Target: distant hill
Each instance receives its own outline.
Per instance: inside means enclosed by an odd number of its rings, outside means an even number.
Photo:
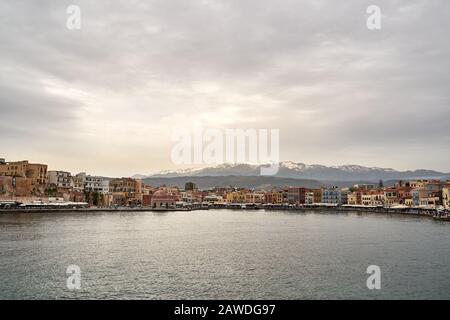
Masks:
[[[380,180],[434,179],[445,179],[450,177],[450,173],[445,173],[432,170],[421,169],[412,171],[398,171],[390,168],[368,167],[357,165],[331,166],[315,165],[309,165],[289,161],[285,162],[281,162],[278,173],[270,178],[282,178],[337,182],[365,181],[376,182]],[[253,177],[264,178],[260,174],[261,165],[237,164],[225,164],[220,166],[211,167],[170,171],[163,171],[156,174],[146,176],[140,175],[135,176],[143,179],[152,178],[199,177],[225,177],[229,176],[242,177]],[[251,178],[249,181],[260,181]]]
[[[184,188],[186,182],[195,182],[200,189],[206,189],[216,187],[225,187],[229,186],[240,187],[244,187],[254,189],[269,189],[273,187],[277,187],[294,186],[310,188],[318,188],[325,185],[335,185],[341,187],[349,187],[355,184],[370,183],[367,181],[321,181],[306,179],[299,179],[264,176],[190,176],[188,177],[155,177],[145,178],[143,181],[147,184],[154,186],[159,186],[163,185],[172,186],[177,186],[181,188]],[[386,183],[390,183],[393,181],[386,181]]]

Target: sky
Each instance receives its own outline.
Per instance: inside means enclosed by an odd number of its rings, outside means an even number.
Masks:
[[[151,1],[85,0],[57,1],[1,0],[0,8],[0,157],[9,161],[26,159],[49,165],[49,169],[112,176],[124,176],[181,168],[171,160],[172,134],[175,129],[199,126],[218,129],[280,129],[280,159],[312,164],[335,165],[355,164],[404,170],[424,168],[450,172],[450,2],[446,0],[351,0],[347,1],[297,0],[155,0]],[[381,10],[381,30],[369,30],[366,25],[368,5],[377,5]],[[81,29],[67,29],[67,8],[75,4],[81,9]]]

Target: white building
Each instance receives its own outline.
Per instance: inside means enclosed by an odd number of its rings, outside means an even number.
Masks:
[[[48,171],[47,174],[48,179],[48,183],[56,185],[58,187],[62,188],[66,188],[73,187],[73,181],[71,175],[71,173],[63,171]]]
[[[109,192],[109,180],[106,179],[102,177],[97,176],[93,176],[87,175],[85,180],[84,189],[85,191],[92,192],[98,192],[104,194],[110,193]]]
[[[74,178],[74,189],[78,191],[94,192],[98,192],[102,194],[106,194],[109,193],[109,180],[103,177],[97,176],[86,175],[86,173],[78,173]]]
[[[305,200],[305,204],[313,204],[314,202],[314,192],[307,192],[306,195]]]

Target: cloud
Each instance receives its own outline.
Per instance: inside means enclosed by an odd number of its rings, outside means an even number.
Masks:
[[[446,124],[450,111],[449,50],[450,4],[446,0],[422,1],[378,1],[382,14],[382,30],[372,32],[366,28],[366,7],[371,4],[359,1],[295,1],[243,0],[217,1],[209,0],[187,1],[94,1],[80,0],[74,2],[81,7],[82,30],[67,30],[66,25],[68,3],[51,1],[3,1],[0,5],[0,72],[1,148],[6,158],[15,158],[30,153],[29,158],[43,158],[53,166],[75,170],[80,168],[101,174],[124,175],[174,167],[170,160],[170,128],[177,125],[190,126],[200,121],[210,127],[227,128],[280,128],[282,157],[291,160],[328,164],[354,163],[409,169],[420,167],[450,171],[447,161],[450,151],[446,146],[450,139]],[[70,140],[70,150],[60,148]],[[428,151],[437,157],[427,157]]]

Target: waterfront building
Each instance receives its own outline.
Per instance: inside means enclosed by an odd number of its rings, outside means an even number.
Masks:
[[[229,187],[214,187],[212,191],[217,195],[218,195],[225,199],[226,197],[227,192],[231,191]]]
[[[73,187],[73,181],[70,172],[62,171],[53,171],[53,170],[47,172],[48,179],[48,183],[56,185],[56,187],[61,188],[68,188]]]
[[[430,194],[426,200],[426,203],[423,205],[430,207],[435,208],[441,204],[441,199],[439,195],[435,194]]]
[[[411,197],[411,188],[409,187],[409,183],[407,183],[407,185],[400,187],[397,188],[398,196],[399,200],[399,204],[405,204],[406,199],[410,199]]]
[[[411,194],[413,205],[414,206],[419,206],[420,202],[420,199],[422,199],[426,197],[427,196],[427,192],[423,189],[417,187],[411,190]],[[416,185],[415,183],[412,185]]]
[[[312,189],[311,191],[313,192],[314,196],[314,202],[312,203],[321,203],[322,199],[322,189],[320,188],[316,189]]]
[[[192,182],[187,182],[185,185],[185,191],[197,191],[198,189],[196,184]]]
[[[74,190],[80,192],[97,192],[104,195],[110,192],[109,180],[106,178],[98,176],[94,176],[88,175],[83,172],[72,177],[72,185]]]
[[[158,190],[152,195],[151,202],[151,207],[155,209],[164,209],[175,208],[176,204],[176,200],[174,196],[169,194],[164,190]]]
[[[412,207],[413,205],[413,200],[411,196],[409,197],[404,198],[404,205],[409,206],[407,207]]]
[[[391,188],[386,188],[384,191],[384,202],[385,206],[389,207],[399,205],[400,203],[399,193],[398,188],[394,187],[389,187]]]
[[[361,190],[357,189],[357,190],[348,193],[347,198],[347,204],[354,205],[361,205],[363,204],[362,197],[363,195],[368,194],[368,193],[373,191],[377,191],[376,189],[366,190]]]
[[[265,199],[264,193],[260,192],[248,192],[246,193],[245,194],[245,203],[252,204],[259,204],[264,203]]]
[[[350,192],[347,196],[347,204],[352,205],[358,205],[357,199],[358,200],[357,196],[357,192]]]
[[[142,198],[142,181],[130,178],[117,178],[109,181],[109,191],[113,196],[113,203],[117,205],[137,205],[141,204]]]
[[[143,194],[142,197],[141,203],[143,207],[147,207],[151,206],[151,200],[153,195],[151,194]]]
[[[153,193],[154,189],[154,188],[149,185],[148,185],[144,183],[142,183],[141,191],[143,195],[149,195]]]
[[[436,190],[435,187],[430,187],[428,188],[427,189],[425,185],[423,188],[418,188],[411,190],[411,195],[413,203],[413,206],[435,206],[440,204],[441,203],[441,199],[443,196],[441,189],[437,192],[433,191],[430,190]]]
[[[45,184],[47,181],[47,170],[48,166],[43,164],[28,164],[27,177],[31,178],[34,184]]]
[[[287,190],[287,200],[289,204],[305,204],[306,200],[306,195],[307,189],[302,187],[289,187]]]
[[[409,183],[410,188],[415,189],[420,189],[425,187],[425,186],[428,182],[428,180],[410,180]]]
[[[76,191],[80,192],[84,192],[84,188],[86,177],[86,173],[82,172],[77,174],[73,177],[72,178],[73,189]]]
[[[203,200],[203,201],[207,202],[211,204],[223,204],[224,202],[224,200],[222,196],[214,194],[208,194],[210,195],[205,196]]]
[[[200,203],[204,200],[202,199],[207,195],[203,193],[205,192],[199,191],[194,191],[193,194],[193,202],[197,202]]]
[[[141,188],[142,184],[137,180],[130,178],[116,178],[109,181],[109,188],[110,192],[121,192],[129,194],[135,194],[139,192],[141,192]]]
[[[435,193],[433,194],[439,193],[442,187],[442,183],[438,180],[430,180],[426,182],[423,188],[429,192],[430,193]]]
[[[374,190],[377,187],[373,184],[357,184],[353,186],[353,189],[364,191]]]
[[[194,194],[193,191],[189,190],[190,191],[184,191],[180,192],[180,195],[181,201],[188,203],[193,203],[194,198]]]
[[[341,190],[341,200],[340,204],[344,204],[342,205],[348,204],[348,197],[350,193],[349,189],[347,188]]]
[[[168,194],[175,197],[176,199],[176,201],[180,201],[182,197],[180,189],[176,186],[168,186],[164,185],[158,188],[160,189],[157,190],[162,190],[166,192]],[[195,192],[202,192],[200,191],[190,191],[194,196]]]
[[[245,203],[246,198],[245,195],[248,191],[244,189],[240,190],[232,191],[226,194],[226,202],[229,203]]]
[[[265,201],[264,203],[268,204],[272,204],[273,202],[272,192],[268,191],[270,192],[266,192],[265,194],[265,198],[264,196]]]
[[[341,191],[338,187],[325,187],[323,188],[322,189],[322,194],[321,201],[322,203],[333,204],[342,204]]]
[[[33,192],[33,181],[31,178],[21,177],[4,176],[0,176],[0,198],[9,199],[16,199],[16,197],[31,197]]]
[[[305,204],[313,204],[314,202],[314,192],[310,191],[306,193]]]
[[[445,209],[450,209],[450,184],[448,185],[446,185],[442,190],[442,197],[443,205]]]
[[[6,176],[26,178],[30,178],[33,184],[45,184],[47,181],[47,170],[48,166],[44,164],[39,164],[31,163],[27,160],[12,162],[7,162],[3,160],[0,164],[0,176]]]
[[[282,204],[284,203],[284,199],[283,190],[279,189],[275,189],[271,191],[271,203],[274,204]]]
[[[385,202],[385,195],[384,191],[380,190],[372,190],[362,193],[361,198],[362,205],[367,206],[384,206]]]
[[[97,192],[101,194],[105,194],[109,193],[109,180],[103,177],[97,176],[86,175],[85,177],[84,186],[84,191],[87,192]]]

